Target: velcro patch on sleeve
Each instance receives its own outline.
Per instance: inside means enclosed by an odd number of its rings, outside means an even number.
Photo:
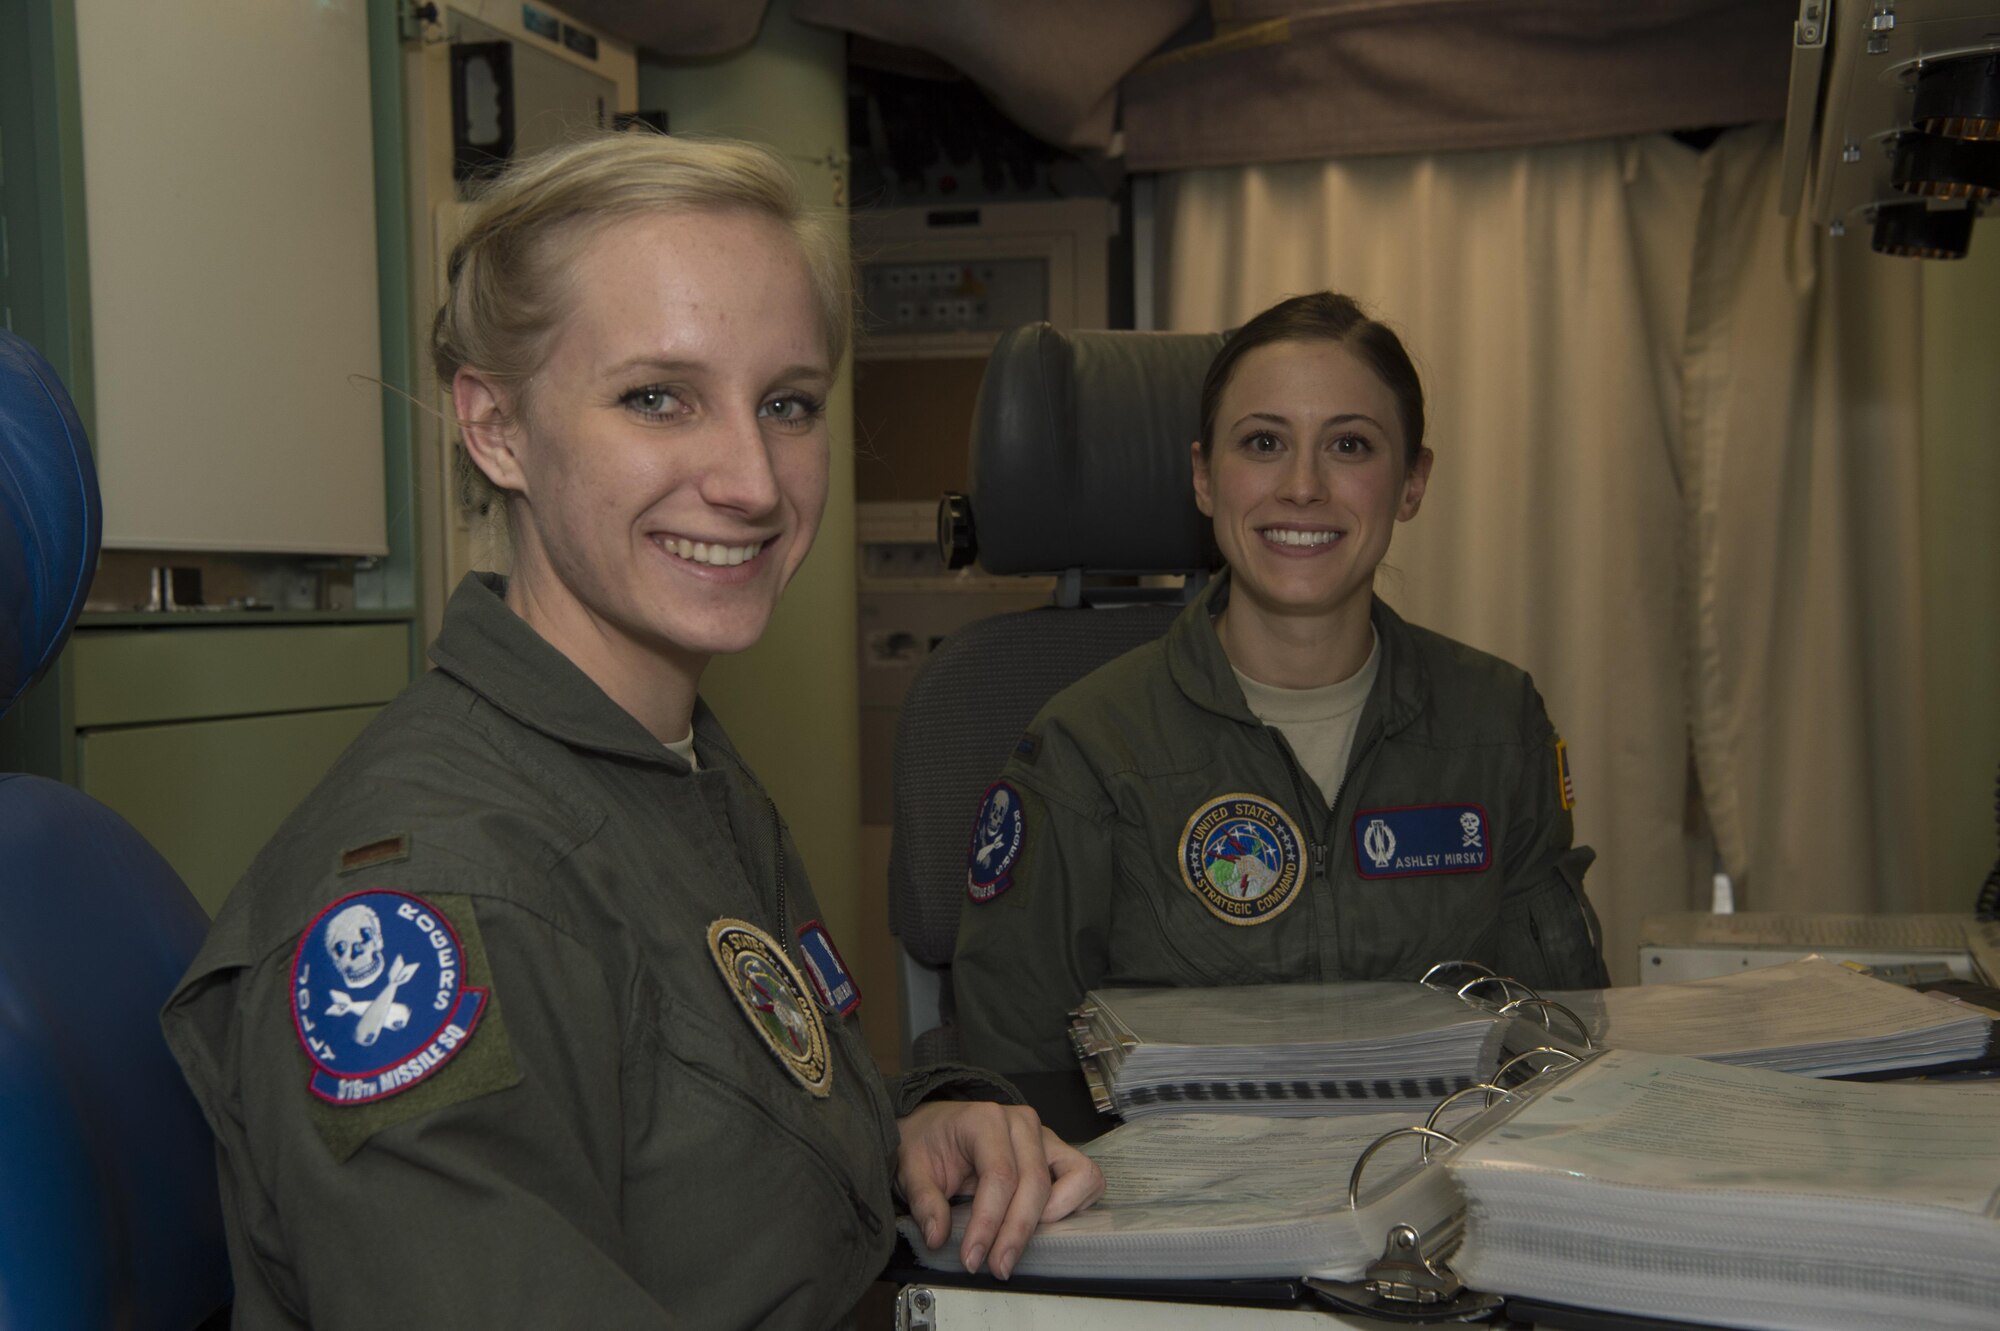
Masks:
[[[1566,742],[1558,735],[1555,746],[1559,801],[1563,810],[1572,810],[1575,805],[1575,793],[1570,764],[1568,759]]]
[[[472,902],[461,896],[439,896],[429,900],[392,889],[354,892],[332,903],[304,930],[293,958],[289,996],[291,1021],[308,1065],[306,1081],[317,1125],[338,1159],[344,1159],[380,1128],[520,1081],[499,1012]]]
[[[1020,857],[1025,837],[1025,813],[1019,792],[1007,781],[998,781],[989,787],[982,798],[968,849],[967,895],[975,904],[991,901],[1012,886],[1011,871]]]
[[[1362,878],[1372,879],[1480,872],[1492,866],[1492,852],[1489,822],[1483,806],[1467,803],[1446,804],[1365,810],[1355,814],[1351,827],[1357,870]]]
[[[818,920],[812,920],[797,931],[800,949],[805,959],[807,976],[822,1006],[827,1010],[841,1016],[851,1015],[861,1004],[860,991],[825,926]]]

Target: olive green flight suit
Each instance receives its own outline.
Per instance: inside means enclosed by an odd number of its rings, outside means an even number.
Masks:
[[[1594,852],[1573,845],[1553,729],[1529,677],[1506,662],[1405,622],[1378,599],[1372,611],[1382,657],[1339,791],[1318,792],[1279,733],[1250,714],[1212,624],[1229,595],[1226,576],[1210,586],[1159,641],[1133,650],[1056,696],[1030,726],[1001,778],[1020,794],[1021,848],[1004,885],[982,884],[963,908],[952,976],[967,1059],[1012,1074],[1074,1067],[1064,1016],[1090,987],[1133,985],[1188,986],[1351,979],[1417,979],[1437,961],[1472,959],[1539,989],[1605,985],[1596,921],[1581,882]],[[1282,909],[1263,915],[1198,887],[1202,833],[1244,805],[1243,795],[1279,839],[1299,843],[1283,856],[1298,878]],[[1465,835],[1490,862],[1482,869],[1362,872],[1368,824],[1382,810],[1390,824],[1428,805],[1484,810]]]
[[[962,1070],[934,1069],[884,1088],[854,1018],[822,1011],[832,1056],[829,1095],[813,1096],[751,1026],[708,950],[707,929],[720,916],[754,923],[803,964],[796,932],[819,915],[799,857],[771,804],[704,706],[695,714],[696,774],[504,605],[502,580],[474,574],[453,597],[429,674],[386,709],[283,826],[232,895],[163,1018],[169,1041],[216,1134],[240,1327],[823,1327],[839,1322],[888,1258],[894,1234],[891,1187],[899,1117],[941,1087],[980,1081]],[[416,1085],[368,1105],[326,1104],[312,1096],[289,990],[303,931],[333,901],[376,888],[418,896],[458,931],[472,983],[490,986],[487,1011],[455,1057]]]

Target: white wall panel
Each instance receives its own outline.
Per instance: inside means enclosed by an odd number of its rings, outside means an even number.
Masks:
[[[359,0],[76,0],[96,390],[97,457],[104,498],[107,548],[362,554],[386,554],[379,370],[380,366],[366,7]]]

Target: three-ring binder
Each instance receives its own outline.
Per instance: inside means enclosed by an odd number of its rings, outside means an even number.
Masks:
[[[1532,987],[1473,962],[1446,960],[1428,969],[1420,982],[1374,981],[1187,989],[1093,989],[1071,1014],[1067,1033],[1100,1112],[1124,1116],[1173,1110],[1228,1110],[1282,1114],[1430,1106],[1466,1088],[1496,1079],[1498,1066],[1522,1041],[1517,1029],[1538,1031],[1532,1047],[1571,1052],[1593,1048],[1588,1027],[1572,1010],[1537,993]],[[1344,1003],[1357,1014],[1344,1034],[1316,1029],[1316,1002],[1329,1013]]]
[[[1502,1300],[1467,1288],[1449,1265],[1465,1235],[1466,1217],[1462,1208],[1426,1226],[1402,1222],[1389,1226],[1382,1254],[1357,1282],[1307,1280],[1307,1285],[1342,1309],[1379,1317],[1399,1312],[1424,1320],[1455,1320],[1497,1307]],[[1446,1110],[1466,1096],[1484,1094],[1483,1115],[1499,1100],[1525,1103],[1529,1097],[1528,1084],[1552,1069],[1540,1068],[1514,1089],[1499,1084],[1508,1072],[1532,1054],[1548,1054],[1564,1060],[1557,1068],[1577,1067],[1583,1060],[1568,1051],[1542,1045],[1510,1058],[1492,1080],[1456,1091],[1432,1109],[1424,1122],[1391,1129],[1369,1143],[1357,1157],[1348,1178],[1347,1199],[1350,1210],[1362,1209],[1361,1184],[1369,1162],[1381,1148],[1398,1139],[1414,1135],[1420,1144],[1418,1169],[1432,1168],[1431,1143],[1457,1148],[1462,1140],[1436,1126]]]

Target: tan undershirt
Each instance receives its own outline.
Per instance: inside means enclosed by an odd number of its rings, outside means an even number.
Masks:
[[[695,751],[693,734],[691,728],[689,732],[682,740],[665,743],[665,747],[671,752],[683,758],[688,764],[691,772],[700,770]]]
[[[1232,668],[1250,710],[1259,720],[1283,733],[1306,775],[1315,783],[1325,804],[1332,804],[1344,777],[1360,715],[1379,671],[1379,639],[1371,639],[1371,651],[1363,666],[1353,676],[1333,684],[1306,689],[1290,689],[1263,684]]]

